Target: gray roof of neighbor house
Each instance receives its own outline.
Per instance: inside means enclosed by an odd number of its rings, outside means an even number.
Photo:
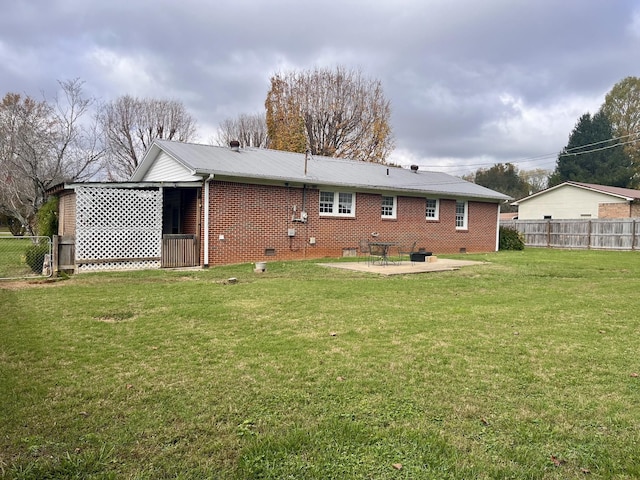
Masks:
[[[138,168],[129,181],[143,181],[147,172],[162,150],[194,175],[206,177],[210,175],[255,181],[275,181],[284,183],[321,185],[368,190],[414,194],[435,194],[452,197],[473,198],[494,201],[510,200],[511,197],[444,173],[425,171],[415,171],[403,168],[371,163],[327,157],[307,156],[303,154],[256,148],[247,148],[235,149],[225,147],[160,140],[155,140],[145,155]]]
[[[570,181],[567,181],[536,193],[512,203],[512,205],[518,205],[522,202],[539,196],[547,192],[566,186],[572,186],[584,189],[598,192],[626,199],[627,201],[638,200],[640,199],[640,190],[594,184]]]

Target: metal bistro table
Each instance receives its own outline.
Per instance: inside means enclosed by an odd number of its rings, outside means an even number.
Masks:
[[[398,242],[391,242],[375,241],[368,243],[369,247],[369,264],[373,264],[378,263],[382,265],[389,265],[389,253],[390,247],[398,245]]]

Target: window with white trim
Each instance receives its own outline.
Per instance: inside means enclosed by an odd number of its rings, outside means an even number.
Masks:
[[[334,216],[355,217],[355,194],[348,192],[338,192],[320,191],[319,204],[319,212],[321,216]]]
[[[439,200],[435,199],[427,198],[426,201],[426,210],[425,215],[427,220],[438,220],[439,216]]]
[[[456,208],[455,221],[456,229],[460,229],[462,230],[467,229],[468,217],[468,202],[464,201],[456,201]]]
[[[396,218],[396,214],[397,196],[382,196],[381,217],[383,218],[394,219]]]

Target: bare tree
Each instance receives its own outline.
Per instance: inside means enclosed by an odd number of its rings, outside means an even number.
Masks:
[[[237,118],[224,120],[219,126],[218,133],[212,142],[222,146],[228,146],[231,141],[238,141],[241,147],[246,147],[269,148],[269,144],[265,114],[240,114]]]
[[[274,148],[295,151],[309,150],[312,154],[349,158],[365,161],[383,163],[394,146],[390,124],[390,102],[385,98],[380,81],[365,79],[359,71],[338,67],[334,69],[316,69],[312,71],[292,72],[274,75],[271,80],[271,87],[265,103],[269,138]],[[302,146],[301,133],[306,145]]]
[[[101,108],[98,116],[100,128],[103,134],[107,152],[107,159],[106,163],[109,177],[116,180],[129,178],[138,166],[145,152],[156,138],[186,142],[192,140],[196,133],[196,121],[186,110],[183,104],[175,100],[169,100],[145,98],[141,99],[125,95],[105,104]]]
[[[83,123],[92,101],[83,97],[81,81],[77,79],[59,83],[63,94],[61,98],[56,97],[53,102],[39,101],[13,93],[6,94],[0,105],[0,213],[14,220],[30,233],[35,233],[35,214],[46,199],[46,190],[53,185],[64,180],[88,179],[98,171],[102,152],[99,147],[95,133],[91,126]]]
[[[518,174],[529,186],[529,195],[533,194],[546,189],[548,185],[549,176],[550,176],[552,172],[541,168],[529,170],[520,170]]]
[[[99,175],[103,167],[102,162],[105,151],[99,135],[97,120],[92,109],[96,103],[94,99],[85,97],[82,90],[85,83],[77,79],[60,82],[62,98],[56,96],[52,105],[53,125],[57,130],[57,140],[54,145],[56,168],[64,178],[79,181],[84,181]]]

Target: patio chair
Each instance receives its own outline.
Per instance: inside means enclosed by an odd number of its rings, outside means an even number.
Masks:
[[[384,264],[387,259],[386,251],[384,246],[375,244],[367,244],[369,252],[368,259],[368,265],[375,264]]]
[[[359,257],[358,261],[361,258],[368,257],[370,253],[369,245],[367,240],[360,240],[359,243]]]
[[[407,257],[407,261],[411,259],[411,254],[414,253],[416,247],[417,241],[416,241],[411,244],[399,244],[398,249],[399,261],[402,261],[405,256]]]

